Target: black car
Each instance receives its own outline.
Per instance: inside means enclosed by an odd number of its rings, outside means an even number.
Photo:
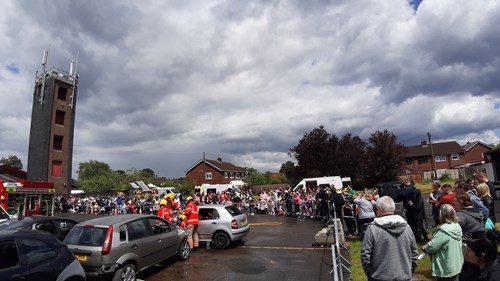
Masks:
[[[15,219],[8,220],[0,223],[0,230],[30,229],[41,230],[49,233],[56,237],[58,240],[63,241],[66,236],[71,228],[79,222],[70,219],[47,216],[31,216],[29,217],[22,217]]]
[[[47,233],[41,231],[31,230],[2,230],[0,233],[0,280],[20,280],[29,281],[33,280],[82,281],[86,280],[85,274],[80,264],[63,244],[53,236]]]

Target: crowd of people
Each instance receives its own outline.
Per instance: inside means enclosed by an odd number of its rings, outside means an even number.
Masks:
[[[494,199],[493,189],[485,174],[480,173],[465,181],[458,181],[451,185],[435,181],[428,201],[432,206],[432,214],[434,222],[434,231],[430,236],[424,227],[425,211],[421,192],[410,181],[406,181],[404,187],[396,198],[385,196],[372,200],[374,217],[368,224],[363,238],[361,258],[363,268],[369,280],[410,280],[418,265],[417,261],[426,254],[431,255],[431,265],[432,275],[439,280],[478,280],[483,281],[500,280],[500,259],[497,252],[497,246],[500,241],[499,232],[494,229],[495,218]],[[396,201],[402,201],[403,211],[400,215],[395,214],[396,210]],[[418,254],[418,242],[423,240],[427,243],[422,248],[423,256]],[[361,203],[368,206],[366,202]]]
[[[171,193],[164,198],[127,196],[73,196],[56,200],[58,207],[61,211],[116,214],[137,213],[158,215],[174,223],[185,223],[180,227],[187,227],[190,239],[190,248],[198,247],[197,224],[189,224],[190,216],[197,213],[196,204],[216,204],[235,205],[243,212],[250,215],[261,214],[292,216],[301,216],[313,218],[330,218],[334,216],[342,221],[348,236],[358,236],[363,240],[361,256],[362,266],[369,280],[410,280],[416,269],[419,256],[418,245],[423,242],[422,252],[431,255],[432,275],[439,280],[500,280],[500,261],[497,256],[496,246],[500,241],[500,235],[493,229],[496,221],[494,202],[494,188],[485,175],[480,173],[466,181],[457,181],[452,185],[434,181],[432,191],[426,199],[411,180],[406,180],[397,195],[385,196],[379,195],[377,189],[366,189],[362,191],[355,191],[349,186],[340,191],[333,186],[311,187],[307,186],[300,190],[294,190],[289,186],[283,189],[261,190],[255,195],[250,188],[240,194],[226,192],[175,196]],[[425,201],[432,205],[433,225],[426,224]],[[432,234],[428,229],[434,229]]]

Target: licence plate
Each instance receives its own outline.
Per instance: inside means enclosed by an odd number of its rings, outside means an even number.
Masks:
[[[246,225],[247,224],[247,220],[245,219],[243,220],[240,221],[240,222],[242,225]]]
[[[79,261],[83,261],[83,262],[87,261],[87,257],[89,256],[83,255],[75,255],[75,258]]]

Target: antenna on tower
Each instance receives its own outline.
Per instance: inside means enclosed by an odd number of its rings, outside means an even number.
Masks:
[[[46,70],[46,66],[48,58],[48,50],[44,50],[44,52],[42,62],[42,84],[40,96],[39,100],[40,104],[42,104],[44,103],[45,93],[45,88]]]
[[[79,56],[79,51],[77,51],[76,60],[72,60],[70,64],[70,70],[69,74],[71,78],[72,76],[73,82],[73,86],[72,93],[70,97],[70,100],[69,107],[73,109],[74,105],[74,99],[76,87],[76,85],[78,78],[78,74],[76,73],[77,69],[77,65]]]
[[[72,77],[74,72],[74,66],[75,62],[73,59],[70,64],[69,76]]]
[[[43,58],[42,61],[42,65],[44,69],[46,66],[47,61],[48,57],[48,50],[44,50]]]

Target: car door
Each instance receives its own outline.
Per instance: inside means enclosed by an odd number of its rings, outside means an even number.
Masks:
[[[19,250],[21,263],[25,268],[22,280],[28,281],[51,280],[56,280],[62,269],[60,264],[58,264],[57,258],[59,254],[57,250],[45,241],[38,239],[22,238],[16,240]]]
[[[175,227],[171,224],[165,220],[153,217],[149,217],[147,220],[153,233],[153,237],[154,237],[157,243],[157,247],[158,251],[155,255],[155,259],[157,262],[163,260],[167,258],[175,255],[177,251],[179,238],[177,235],[177,231]]]
[[[199,208],[199,239],[207,240],[211,240],[214,232],[215,232],[220,221],[220,216],[218,212],[215,208],[209,207]]]
[[[0,280],[23,280],[24,276],[23,268],[20,263],[16,243],[12,238],[8,240],[0,241]]]
[[[126,223],[128,242],[129,247],[128,252],[135,254],[139,258],[138,263],[140,268],[153,264],[155,261],[156,254],[158,250],[157,242],[154,236],[153,238],[152,232],[146,219],[142,218]]]

